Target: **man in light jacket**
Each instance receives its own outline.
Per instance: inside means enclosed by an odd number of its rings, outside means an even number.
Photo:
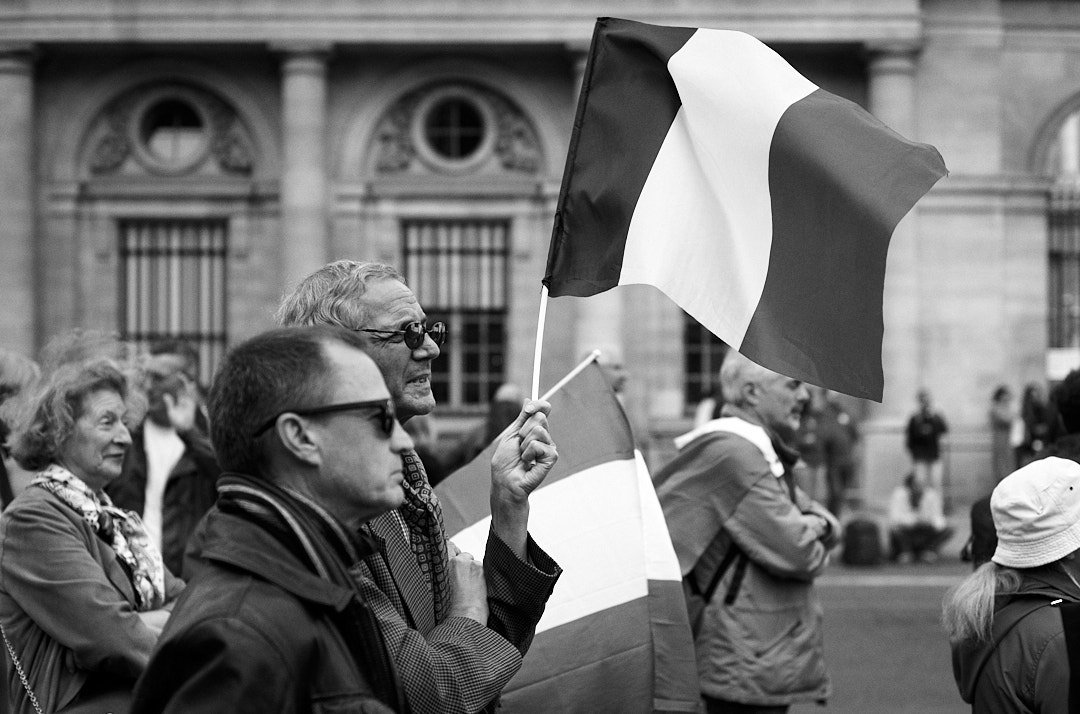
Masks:
[[[737,712],[785,712],[794,701],[825,701],[830,689],[823,656],[822,615],[812,583],[828,563],[830,549],[840,534],[836,518],[797,487],[792,472],[799,454],[790,444],[809,396],[803,383],[760,367],[733,350],[726,357],[719,374],[725,403],[721,416],[676,439],[679,453],[657,476],[657,489],[684,578],[691,615],[702,690],[709,714]]]

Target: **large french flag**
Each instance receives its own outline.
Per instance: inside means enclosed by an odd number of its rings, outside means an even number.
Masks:
[[[644,714],[656,711],[694,712],[701,703],[695,658],[677,560],[648,470],[634,446],[629,421],[594,362],[551,397],[550,431],[559,449],[559,462],[539,489],[530,496],[530,534],[564,568],[521,668],[503,693],[503,710],[508,713],[533,712]],[[442,505],[446,530],[461,550],[482,555],[490,522],[489,498],[491,448],[435,487]]]
[[[573,130],[543,282],[552,296],[589,296],[623,284],[655,285],[709,330],[754,361],[777,372],[852,395],[880,401],[883,389],[881,358],[883,288],[888,246],[896,224],[947,171],[935,147],[906,140],[855,104],[819,89],[760,41],[736,31],[657,26],[602,17],[596,24]]]

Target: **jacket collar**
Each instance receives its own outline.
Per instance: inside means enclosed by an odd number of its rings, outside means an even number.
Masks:
[[[299,556],[275,531],[271,524],[262,520],[257,514],[222,511],[219,502],[206,516],[203,531],[192,553],[195,557],[229,565],[254,575],[279,587],[300,599],[316,604],[330,607],[341,613],[356,594],[351,588],[341,586],[319,577],[304,565]]]

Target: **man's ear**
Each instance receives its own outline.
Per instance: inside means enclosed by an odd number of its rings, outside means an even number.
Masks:
[[[756,406],[759,402],[759,390],[757,384],[753,382],[747,382],[742,385],[741,391],[743,399],[743,403],[752,406]]]
[[[287,413],[278,418],[275,428],[282,447],[300,461],[316,466],[321,465],[321,450],[318,436],[310,427],[310,422],[304,418],[294,414]]]

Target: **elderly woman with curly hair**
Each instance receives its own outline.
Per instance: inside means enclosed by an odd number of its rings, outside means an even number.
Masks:
[[[150,544],[139,516],[113,506],[103,488],[119,475],[131,440],[125,421],[132,391],[126,377],[113,361],[101,360],[61,366],[46,378],[39,392],[31,400],[25,422],[16,426],[13,454],[21,466],[38,474],[0,517],[0,625],[8,658],[12,661],[6,686],[14,712],[68,711],[125,712],[135,680],[145,667],[171,607],[184,584],[164,569],[160,553]]]

